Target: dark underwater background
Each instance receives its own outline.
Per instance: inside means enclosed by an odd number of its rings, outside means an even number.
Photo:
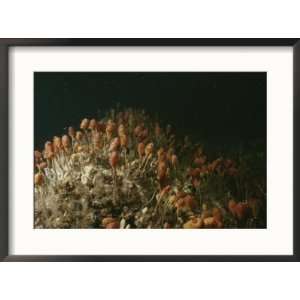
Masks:
[[[113,107],[118,103],[122,107],[131,107],[142,108],[159,120],[163,124],[172,124],[176,133],[184,135],[188,134],[196,140],[204,141],[213,148],[227,147],[233,148],[255,142],[259,142],[262,147],[266,147],[266,84],[267,74],[262,72],[144,72],[34,72],[34,126],[35,148],[42,148],[45,140],[51,140],[54,135],[61,135],[67,131],[63,128],[70,126],[78,127],[80,120],[84,118],[102,117],[105,111]]]

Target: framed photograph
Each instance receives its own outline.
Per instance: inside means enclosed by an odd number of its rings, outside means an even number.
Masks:
[[[0,225],[0,256],[3,261],[300,261],[299,222],[299,150],[300,66],[300,44],[298,39],[0,39],[0,134],[1,138]]]

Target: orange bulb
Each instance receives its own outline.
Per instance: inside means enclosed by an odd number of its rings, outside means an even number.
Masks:
[[[42,185],[44,182],[44,175],[41,173],[37,173],[36,175],[35,173],[34,180],[35,185]]]
[[[174,153],[171,157],[171,164],[175,167],[178,163],[178,159],[176,155]]]
[[[81,131],[77,131],[76,134],[76,139],[77,141],[81,141],[83,137],[83,133]]]
[[[54,136],[53,140],[54,152],[57,153],[62,149],[62,142],[60,137]]]
[[[139,125],[135,127],[134,132],[134,133],[136,137],[140,136],[141,133],[143,129],[144,128],[140,125]]]
[[[68,135],[64,135],[61,140],[63,148],[65,149],[69,149],[71,145],[70,139]]]
[[[97,127],[97,121],[95,119],[91,119],[89,123],[89,124],[88,128],[92,130],[95,130]]]
[[[119,156],[117,151],[113,151],[110,155],[109,158],[109,162],[112,168],[115,168],[119,160]]]
[[[75,137],[75,131],[73,127],[69,127],[68,130],[68,134],[73,140]]]
[[[89,120],[86,118],[82,120],[80,126],[80,128],[84,130],[88,129],[89,124]]]
[[[45,144],[44,150],[46,151],[44,152],[53,152],[53,144],[49,141],[48,140]]]
[[[154,146],[154,144],[152,143],[148,143],[146,147],[145,148],[145,152],[146,156],[150,156],[148,155],[152,154]]]
[[[119,229],[120,227],[120,223],[118,221],[114,221],[112,222],[108,224],[107,223],[106,229]]]
[[[120,139],[117,137],[113,139],[110,145],[109,150],[110,152],[118,150],[118,149],[120,145]]]
[[[122,135],[126,135],[126,133],[125,126],[122,124],[120,124],[118,128],[118,134],[121,138]]]
[[[34,153],[34,157],[36,162],[40,161],[42,158],[42,153],[37,150],[35,150]]]
[[[155,133],[156,137],[159,137],[161,134],[161,129],[158,123],[156,123],[155,126]]]
[[[120,134],[120,143],[122,147],[127,147],[128,141],[127,135],[126,134],[122,134],[121,136]]]
[[[107,123],[106,128],[106,132],[108,136],[111,136],[114,131],[116,127],[116,124],[111,120],[110,119]]]
[[[229,210],[231,214],[235,216],[235,209],[236,205],[237,205],[235,200],[231,199],[230,201],[229,199],[228,206],[228,210]]]
[[[137,147],[138,153],[140,158],[144,156],[145,154],[145,147],[144,143],[140,142],[142,143],[139,143]]]

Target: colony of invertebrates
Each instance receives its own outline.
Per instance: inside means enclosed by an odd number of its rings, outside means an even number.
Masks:
[[[127,109],[120,111],[112,109],[101,120],[83,118],[78,130],[70,126],[67,132],[60,137],[56,136],[51,141],[47,141],[42,151],[35,150],[34,202],[35,206],[35,215],[34,222],[35,228],[120,228],[124,229],[135,228],[183,228],[187,229],[204,228],[257,228],[266,226],[266,196],[265,173],[261,171],[255,172],[257,165],[261,164],[261,153],[250,152],[236,153],[235,158],[227,157],[225,153],[218,155],[207,153],[203,144],[195,142],[187,136],[177,136],[171,125],[164,126],[141,110]]]

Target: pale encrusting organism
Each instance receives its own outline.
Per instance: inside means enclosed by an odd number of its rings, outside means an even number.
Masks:
[[[34,220],[35,228],[106,228],[110,229],[123,228],[159,228],[163,229],[174,228],[194,229],[203,228],[253,228],[265,226],[266,191],[264,174],[250,177],[247,167],[242,158],[238,161],[222,156],[210,158],[201,144],[192,142],[188,136],[178,138],[175,131],[171,125],[164,126],[149,116],[144,111],[129,108],[122,110],[111,109],[101,120],[84,118],[79,125],[79,129],[70,126],[61,137],[55,136],[52,141],[46,141],[43,151],[34,151],[35,166],[34,187],[35,216]]]

